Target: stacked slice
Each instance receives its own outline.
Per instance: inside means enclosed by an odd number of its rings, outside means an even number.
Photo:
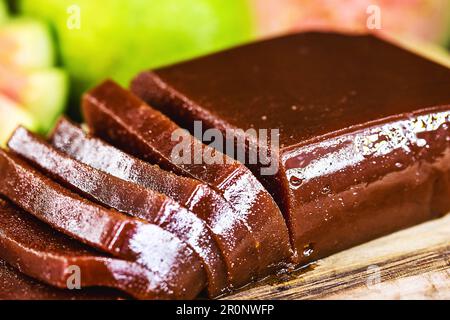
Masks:
[[[267,192],[243,165],[229,159],[231,165],[223,170],[211,167],[210,180],[203,181],[197,176],[183,177],[162,169],[155,164],[176,166],[167,158],[166,163],[140,160],[98,138],[88,135],[78,126],[63,118],[58,123],[48,141],[22,127],[17,128],[7,143],[8,150],[0,150],[0,177],[4,182],[0,187],[4,219],[0,219],[1,258],[27,275],[58,288],[65,288],[73,266],[81,269],[81,287],[102,286],[121,290],[132,297],[142,299],[193,299],[206,287],[209,297],[215,297],[283,268],[290,267],[293,260],[287,228],[278,208]],[[119,102],[131,106],[124,113],[133,114],[135,107],[144,107],[151,114],[155,111],[131,94],[114,83],[108,81],[85,96],[84,111],[92,132],[101,132],[101,128],[91,120],[109,110],[114,111]],[[155,143],[154,147],[167,148],[163,141],[155,142],[150,139],[145,143]],[[159,115],[159,122],[169,121],[165,116]],[[18,225],[19,232],[12,232],[14,225]],[[125,128],[131,132],[136,123]],[[115,130],[112,122],[109,129]],[[131,137],[130,144],[137,138]]]
[[[0,151],[0,176],[4,182],[0,188],[1,195],[56,230],[107,255],[108,260],[104,262],[105,266],[90,265],[84,257],[75,266],[82,269],[83,264],[92,274],[81,272],[81,282],[88,279],[87,286],[109,286],[124,290],[131,295],[138,298],[191,298],[203,289],[205,277],[201,262],[191,249],[168,231],[139,219],[132,218],[115,211],[107,209],[84,199],[54,182],[33,168],[23,160],[10,152]],[[27,260],[31,258],[29,252],[18,251],[27,245],[26,238],[20,237],[17,248],[11,247],[10,253],[6,250],[1,252],[2,258],[11,263],[18,262],[17,268],[27,271]],[[49,251],[49,246],[44,246],[41,252],[33,252],[42,264],[53,270],[57,268],[56,264],[49,263],[48,256],[54,256],[53,252]],[[56,286],[61,286],[67,281],[69,264],[63,264],[61,271],[56,273],[62,278],[57,281],[50,278],[39,279]],[[65,250],[59,250],[63,258],[70,259],[69,252]],[[94,254],[92,259],[100,260],[103,256]],[[29,275],[36,276],[41,273],[37,272]],[[111,283],[110,276],[115,281]]]

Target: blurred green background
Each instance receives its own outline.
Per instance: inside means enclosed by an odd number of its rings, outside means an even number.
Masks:
[[[124,84],[140,70],[182,60],[201,54],[221,49],[251,39],[253,30],[248,4],[241,0],[179,0],[173,1],[159,0],[51,0],[22,0],[19,10],[27,15],[45,19],[55,28],[64,66],[68,68],[74,81],[74,85],[83,89],[105,77],[112,77]],[[79,29],[67,27],[70,19],[76,18],[79,7]]]
[[[350,32],[367,32],[368,7],[375,4],[380,8],[382,28],[375,31],[390,35],[441,56],[440,48],[450,45],[450,0],[444,0],[262,0],[14,0],[7,1],[10,8],[5,9],[5,0],[0,0],[0,46],[0,98],[10,99],[8,103],[0,103],[0,116],[11,113],[14,108],[21,108],[16,120],[34,122],[30,127],[45,132],[50,128],[55,118],[69,106],[68,112],[74,117],[78,116],[80,95],[88,88],[108,77],[112,77],[124,85],[139,71],[173,63],[258,39],[296,31],[313,30],[334,30]],[[8,27],[12,22],[23,17],[31,18],[34,23],[21,23],[15,28]],[[10,49],[12,39],[23,40],[19,50]],[[47,28],[50,35],[47,41],[43,32],[35,34],[38,28]],[[16,59],[20,52],[26,58]],[[46,76],[35,76],[45,71]],[[48,70],[52,70],[52,76],[48,76]],[[6,124],[0,120],[0,128]],[[71,98],[66,100],[69,91]]]
[[[83,89],[106,77],[112,77],[125,85],[134,74],[145,68],[151,68],[179,61],[273,34],[311,28],[361,29],[365,27],[367,17],[366,8],[378,1],[262,0],[256,1],[244,0],[43,0],[21,0],[17,6],[21,13],[47,20],[55,29],[63,64],[69,71],[76,87]],[[399,0],[379,1],[385,31],[400,33],[443,44],[450,40],[450,1],[446,0],[409,1]],[[74,5],[79,6],[80,29],[69,29],[67,24],[71,15],[67,9]]]

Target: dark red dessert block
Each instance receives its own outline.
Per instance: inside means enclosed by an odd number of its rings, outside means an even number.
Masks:
[[[111,300],[126,299],[126,297],[121,296],[120,293],[113,292],[109,289],[97,288],[90,288],[79,290],[66,290],[53,287],[37,281],[32,278],[25,275],[6,263],[4,260],[0,259],[0,300]]]
[[[204,221],[166,196],[133,183],[118,178],[84,164],[68,156],[54,148],[41,138],[20,126],[13,134],[8,143],[10,151],[26,160],[34,166],[43,171],[62,184],[90,199],[115,210],[143,219],[158,226],[171,233],[191,246],[202,260],[208,275],[208,285],[210,296],[216,296],[222,294],[228,288],[226,267],[223,258],[211,231]]]
[[[89,287],[108,287],[121,290],[136,298],[146,299],[155,297],[154,285],[155,281],[149,271],[136,263],[111,257],[94,250],[56,231],[36,218],[5,201],[0,199],[0,258],[28,276],[55,287],[69,291],[68,284],[72,283],[71,277],[77,268],[80,286],[83,290]],[[54,289],[53,291],[41,285],[41,291],[37,284],[33,286],[31,281],[22,280],[20,276],[18,280],[3,286],[10,287],[19,286],[15,290],[17,295],[23,294],[32,296],[41,292],[55,293],[55,297],[73,296],[75,298],[83,296],[82,291],[75,289],[71,295],[66,291]],[[121,297],[117,294],[109,294],[103,289],[105,298]],[[23,292],[26,288],[28,283],[30,287],[37,287],[35,293],[32,288]],[[4,292],[0,282],[0,295]],[[7,268],[3,266],[6,273]],[[23,283],[24,288],[20,288]]]
[[[156,298],[193,298],[205,287],[206,281],[205,273],[201,262],[195,252],[170,233],[157,226],[96,205],[82,198],[57,184],[31,167],[16,156],[0,149],[0,194],[24,210],[61,232],[99,250],[125,260],[134,261],[148,269],[149,281],[154,281],[153,289]]]
[[[216,128],[224,133],[230,129],[242,129],[239,139],[246,141],[247,150],[263,147],[244,131],[251,129],[280,129],[280,148],[272,150],[279,165],[278,175],[272,176],[259,175],[263,165],[250,166],[282,207],[297,249],[303,262],[316,259],[371,239],[443,214],[450,210],[449,154],[450,70],[373,36],[355,36],[327,33],[302,33],[254,43],[158,70],[142,73],[133,81],[132,90],[147,102],[187,128],[191,128],[195,120],[202,121],[204,129]]]
[[[207,185],[195,179],[179,176],[136,158],[92,136],[88,136],[80,127],[63,118],[58,123],[49,138],[53,146],[81,162],[124,180],[135,183],[167,195],[196,214],[207,222],[215,236],[222,251],[226,262],[231,284],[237,288],[248,281],[248,270],[257,263],[257,258],[253,251],[255,240],[249,229],[239,215],[223,197]]]
[[[195,178],[207,184],[222,195],[240,215],[235,219],[243,219],[250,228],[256,240],[255,247],[258,253],[259,263],[247,272],[249,280],[253,276],[264,276],[285,265],[291,261],[292,255],[289,236],[286,224],[278,207],[270,195],[248,169],[240,163],[229,158],[194,139],[190,139],[189,147],[192,153],[215,154],[223,159],[220,164],[207,164],[191,160],[187,163],[176,163],[172,157],[172,152],[179,142],[172,139],[172,135],[175,131],[180,132],[180,128],[168,118],[148,105],[132,94],[111,81],[107,81],[85,94],[83,102],[83,110],[86,121],[93,133],[134,155],[158,165],[167,170],[171,170],[179,174]]]

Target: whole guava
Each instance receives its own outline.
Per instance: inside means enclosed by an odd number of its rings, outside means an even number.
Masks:
[[[8,17],[8,12],[7,8],[6,3],[4,0],[0,0],[0,25],[7,21]]]
[[[60,46],[62,63],[68,70],[77,93],[82,91],[107,77],[111,77],[124,85],[137,73],[142,70],[172,63],[211,52],[250,40],[252,36],[253,24],[249,5],[247,0],[83,0],[21,0],[19,10],[24,14],[45,19],[54,27]]]

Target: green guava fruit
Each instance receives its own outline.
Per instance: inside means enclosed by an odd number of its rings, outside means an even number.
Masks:
[[[0,25],[4,24],[8,19],[8,12],[7,8],[6,3],[4,0],[0,0]]]
[[[19,125],[23,125],[29,129],[34,130],[36,129],[36,125],[35,121],[30,113],[21,106],[16,103],[12,100],[5,96],[0,93],[0,146],[4,147],[7,141],[13,132]]]
[[[38,128],[40,132],[45,133],[52,129],[59,115],[63,113],[68,93],[68,79],[65,71],[55,68],[50,68],[32,72],[26,75],[23,86],[23,90],[19,93],[18,102],[24,105],[33,116],[39,125]]]
[[[5,24],[0,27],[0,63],[6,65],[26,69],[35,69],[48,68],[53,66],[55,61],[54,48],[53,40],[50,33],[49,27],[44,23],[32,19],[24,18],[16,18],[10,20]]]
[[[13,18],[0,27],[0,94],[9,100],[1,100],[4,105],[2,115],[9,114],[4,110],[11,110],[15,107],[19,108],[17,117],[12,111],[12,124],[16,125],[20,119],[25,119],[27,124],[30,117],[33,121],[33,129],[45,134],[49,131],[59,115],[64,111],[68,94],[68,81],[66,72],[54,67],[54,49],[53,40],[48,26],[44,23],[26,18]],[[0,133],[2,137],[8,136],[14,128],[12,125],[5,125],[4,121],[8,121],[8,117],[1,122]]]
[[[19,12],[49,21],[55,29],[60,43],[62,60],[77,88],[78,93],[107,77],[111,77],[123,84],[127,84],[134,75],[144,69],[168,64],[251,40],[252,30],[252,20],[247,0],[176,0],[126,0],[20,0]]]

